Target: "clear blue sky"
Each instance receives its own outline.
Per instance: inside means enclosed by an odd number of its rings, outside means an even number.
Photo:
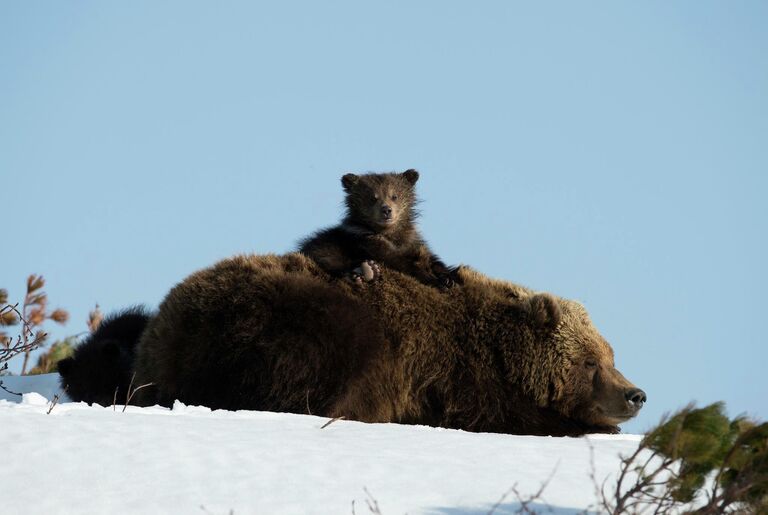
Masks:
[[[156,306],[170,287],[193,271],[238,252],[288,252],[302,235],[337,221],[341,212],[340,175],[349,171],[420,169],[423,233],[447,263],[467,263],[488,274],[584,301],[599,329],[615,347],[618,368],[649,393],[648,406],[626,431],[640,431],[688,401],[726,400],[732,414],[746,412],[768,419],[768,340],[765,334],[768,249],[768,2],[682,2],[334,2],[3,2],[0,6],[0,187],[4,221],[0,284],[19,299],[28,273],[44,273],[52,303],[69,309],[74,319],[54,337],[83,331],[88,310],[97,302],[107,311],[135,303]]]

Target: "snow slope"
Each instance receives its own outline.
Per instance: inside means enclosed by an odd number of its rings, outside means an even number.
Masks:
[[[3,513],[64,513],[303,514],[352,514],[353,506],[357,515],[369,514],[364,487],[375,498],[383,514],[483,515],[515,484],[522,495],[533,493],[551,476],[542,499],[557,513],[576,513],[595,501],[591,478],[589,441],[594,448],[594,462],[599,479],[618,472],[618,455],[632,453],[641,437],[630,435],[555,438],[481,434],[427,427],[337,421],[322,429],[328,419],[313,416],[250,411],[228,412],[177,404],[172,408],[90,407],[81,403],[59,403],[47,414],[50,404],[41,394],[29,393],[20,398],[2,392],[0,403],[0,437],[3,443],[0,509]],[[56,374],[33,377],[2,377],[5,386],[18,392],[37,390],[49,398],[57,391]],[[519,506],[511,495],[493,513],[514,513]]]

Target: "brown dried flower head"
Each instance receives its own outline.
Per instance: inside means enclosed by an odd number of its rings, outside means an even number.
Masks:
[[[67,322],[69,315],[67,311],[59,308],[55,310],[50,314],[49,318],[58,323],[63,324]]]
[[[100,309],[98,304],[96,304],[94,309],[89,313],[89,318],[87,324],[90,332],[93,333],[98,329],[104,317]]]
[[[43,287],[45,283],[44,277],[33,274],[28,277],[27,284],[27,294],[31,293]]]

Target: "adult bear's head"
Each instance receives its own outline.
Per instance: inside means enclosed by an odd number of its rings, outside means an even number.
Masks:
[[[585,309],[581,304],[547,294],[531,294],[520,299],[527,317],[530,330],[522,373],[516,380],[527,383],[528,391],[534,394],[538,405],[543,408],[550,408],[575,421],[594,427],[617,431],[617,425],[635,416],[646,401],[646,394],[625,378],[615,367],[613,350],[593,325]]]

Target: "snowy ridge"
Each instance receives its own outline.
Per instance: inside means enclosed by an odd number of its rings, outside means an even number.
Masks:
[[[599,479],[618,472],[619,456],[635,451],[640,435],[597,435],[587,438],[555,438],[473,433],[428,427],[337,421],[322,429],[328,419],[314,416],[247,411],[217,411],[175,403],[174,408],[101,407],[69,402],[57,404],[47,416],[51,404],[41,394],[29,393],[20,402],[0,399],[0,436],[5,443],[0,497],[4,513],[97,513],[282,514],[351,514],[354,499],[356,515],[367,514],[365,487],[376,500],[383,514],[485,515],[514,483],[522,495],[532,494],[552,475],[542,499],[557,513],[577,513],[596,501],[590,476],[590,444],[594,449],[594,465]],[[30,378],[2,378],[5,384],[21,390],[39,389],[49,397],[57,390],[55,374]],[[513,513],[518,506],[513,497],[505,500],[494,513]]]

